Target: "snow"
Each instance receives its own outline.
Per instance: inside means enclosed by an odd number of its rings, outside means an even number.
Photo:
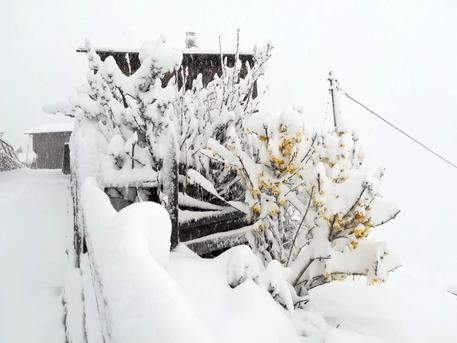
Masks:
[[[159,205],[146,202],[134,204],[116,213],[112,208],[108,198],[98,187],[94,179],[89,179],[83,184],[82,199],[87,228],[89,253],[93,256],[103,291],[103,296],[108,313],[107,326],[111,330],[110,334],[114,342],[203,342],[212,342],[211,336],[201,321],[194,313],[179,286],[166,271],[165,267],[168,263],[170,240],[170,223],[166,211]]]
[[[309,336],[310,342],[320,342],[325,335],[325,342],[428,342],[438,335],[440,342],[455,342],[454,326],[457,316],[455,297],[442,288],[437,288],[418,278],[397,272],[385,284],[369,287],[361,280],[333,283],[311,290],[311,310],[296,310],[289,314],[277,304],[261,285],[265,285],[272,295],[284,299],[285,307],[292,310],[292,301],[285,282],[288,276],[276,261],[272,262],[264,272],[248,248],[242,246],[231,249],[217,258],[208,260],[200,258],[181,245],[165,261],[159,262],[154,258],[150,259],[149,239],[143,239],[143,234],[147,236],[148,229],[143,227],[141,235],[136,236],[134,221],[155,211],[132,210],[131,217],[126,209],[115,215],[110,208],[108,198],[92,184],[94,192],[88,195],[94,219],[98,226],[118,227],[118,231],[106,231],[100,236],[96,254],[108,253],[97,266],[108,271],[99,273],[109,286],[104,287],[108,299],[117,304],[119,294],[123,294],[122,303],[111,318],[119,325],[115,332],[127,342],[131,339],[131,329],[152,338],[152,333],[145,330],[141,323],[159,323],[166,326],[176,318],[175,309],[163,299],[157,300],[155,296],[178,298],[185,309],[178,309],[185,321],[198,319],[198,326],[207,339],[219,342],[299,342],[297,332]],[[150,292],[154,293],[154,305],[168,313],[167,321],[157,317],[157,313],[149,310]],[[129,315],[135,312],[149,318],[131,323]],[[158,333],[161,338],[176,334],[165,330]],[[354,253],[363,255],[365,251],[362,244]],[[169,251],[161,251],[159,259],[167,255]],[[100,201],[106,204],[100,209],[96,203]],[[118,220],[117,215],[125,216],[124,220]],[[316,312],[324,315],[326,323]],[[124,321],[130,324],[128,328],[123,326]],[[338,258],[331,263],[338,264]],[[154,292],[147,289],[154,286]],[[140,342],[141,337],[134,336]],[[147,293],[148,297],[139,295]],[[148,308],[141,307],[148,304]]]
[[[24,132],[26,134],[53,133],[54,132],[72,132],[74,124],[73,120],[69,120],[65,122],[51,122],[42,124],[36,127],[30,129]]]
[[[190,184],[196,184],[200,186],[205,190],[216,197],[222,199],[220,195],[218,193],[213,184],[197,171],[192,169],[189,169],[187,173],[188,180]]]
[[[179,210],[179,221],[180,223],[184,223],[198,220],[204,218],[218,217],[227,214],[237,212],[237,210],[231,207],[224,207],[220,210],[209,210],[201,211]]]
[[[285,298],[282,282],[288,275],[274,262],[264,272],[248,248],[244,246],[234,248],[214,259],[202,259],[180,244],[173,253],[168,254],[169,238],[165,210],[156,204],[144,203],[134,205],[116,213],[94,180],[88,182],[87,209],[89,255],[83,256],[81,273],[76,269],[65,272],[65,231],[70,231],[68,181],[59,171],[20,170],[0,173],[0,218],[0,261],[15,261],[2,264],[2,281],[0,285],[0,342],[65,342],[64,313],[62,297],[66,277],[66,306],[76,306],[83,292],[87,318],[85,329],[92,342],[101,343],[99,320],[89,263],[97,267],[109,309],[113,337],[124,342],[158,341],[183,342],[321,342],[334,343],[350,342],[377,343],[431,342],[452,343],[456,342],[457,299],[451,292],[456,289],[455,282],[445,286],[428,279],[426,275],[414,273],[406,266],[391,274],[386,283],[368,287],[363,279],[335,282],[310,290],[310,306],[305,310],[287,311],[277,304],[264,287],[269,285]],[[70,315],[66,321],[68,330],[83,324]],[[311,338],[301,340],[297,334],[305,334]],[[80,338],[73,336],[75,342],[82,342]]]
[[[293,311],[294,307],[293,301],[291,296],[288,282],[288,278],[290,270],[282,266],[279,261],[273,259],[268,265],[266,269],[265,277],[265,281],[268,289],[274,298],[278,297],[282,303],[289,311]]]
[[[169,72],[173,72],[174,70],[178,70],[180,65],[182,61],[182,53],[178,50],[170,46],[166,41],[166,37],[162,34],[157,40],[144,42],[142,46],[139,53],[139,58],[142,64],[139,69],[140,70],[144,69],[144,65],[145,66],[149,67],[151,62],[154,63],[154,67],[161,69],[163,73]]]
[[[451,294],[457,296],[457,285],[455,284],[450,284],[452,285],[448,286],[447,291]]]
[[[395,256],[389,252],[385,243],[383,242],[374,242],[368,239],[361,242],[357,249],[343,253],[332,251],[332,258],[327,261],[326,269],[328,273],[343,273],[363,275],[367,274],[367,282],[374,278],[378,280],[386,281],[390,271],[397,269],[400,265],[400,261]]]
[[[179,50],[183,55],[190,54],[188,55],[195,54],[200,54],[219,55],[220,51],[215,49],[195,48],[184,48]],[[138,49],[131,48],[113,47],[106,47],[96,46],[98,47],[93,47],[95,51],[110,52],[120,52],[129,54],[132,53],[136,54],[140,52]],[[236,55],[234,50],[223,49],[222,51],[223,55]],[[252,55],[254,51],[246,50],[239,51],[239,55]],[[86,52],[86,48],[81,46],[77,48],[77,52]]]
[[[431,342],[452,343],[457,341],[457,334],[455,330],[457,323],[457,299],[442,287],[438,287],[422,275],[411,273],[405,268],[397,271],[390,276],[388,282],[367,288],[364,281],[360,279],[338,283],[333,283],[311,290],[312,305],[317,312],[322,314],[333,329],[329,331],[326,343],[352,342],[395,343],[427,343]]]
[[[223,259],[226,261],[227,279],[228,284],[233,288],[238,286],[247,280],[250,279],[255,281],[259,279],[263,268],[260,260],[254,255],[249,247],[245,245],[239,245],[230,249],[222,255],[219,259]]]
[[[226,201],[217,191],[211,182],[202,175],[197,171],[193,169],[189,169],[187,172],[187,179],[190,184],[196,184],[200,186],[209,193],[214,196],[228,204],[232,207],[242,212],[247,213],[247,211],[244,206],[240,203],[235,201]]]
[[[220,206],[194,198],[184,193],[179,193],[178,196],[179,205],[188,207],[197,208],[204,210],[212,210],[216,211],[225,209],[223,208],[225,207]]]
[[[18,153],[17,155],[20,162],[26,165],[30,165],[35,161],[37,156],[35,152],[32,150],[31,150],[27,152]]]
[[[72,266],[66,271],[63,298],[63,302],[65,313],[64,320],[65,318],[65,325],[67,333],[67,337],[71,342],[80,343],[84,343],[84,313],[85,309],[84,304],[81,300],[84,295],[84,290],[81,275],[81,270],[73,266]]]
[[[95,180],[88,178],[84,184],[81,199],[85,215],[89,256],[92,256],[103,294],[106,326],[113,341],[132,342],[254,342],[301,342],[290,319],[291,314],[276,303],[270,293],[277,289],[280,295],[284,297],[285,275],[273,265],[265,271],[260,261],[247,246],[239,246],[231,249],[214,259],[202,259],[182,245],[170,254],[170,222],[166,210],[159,205],[147,202],[133,204],[116,213],[111,207],[108,197],[99,188]]]
[[[116,156],[117,155],[122,155],[125,151],[124,146],[126,142],[124,140],[120,134],[113,136],[110,141],[108,150],[108,154]]]
[[[182,289],[197,314],[203,321],[214,336],[216,342],[235,342],[240,343],[263,342],[301,342],[289,319],[289,314],[280,307],[267,292],[260,287],[252,280],[248,279],[235,288],[231,288],[227,281],[233,276],[234,270],[245,270],[242,266],[243,255],[235,251],[225,253],[214,259],[202,259],[190,252],[184,246],[178,246],[177,252],[172,253],[170,262],[169,271],[179,284],[184,285]],[[256,271],[249,262],[248,275],[255,275]]]
[[[83,290],[85,317],[85,330],[82,331],[87,335],[87,341],[91,343],[103,343],[102,331],[100,325],[101,321],[97,310],[98,308],[93,282],[92,273],[90,267],[89,259],[86,253],[81,259],[81,268],[82,276]]]
[[[208,240],[209,241],[221,241],[221,243],[224,241],[232,239],[234,237],[239,237],[242,241],[246,241],[245,235],[250,231],[253,230],[253,226],[249,224],[249,226],[242,227],[235,230],[233,230],[225,232],[220,232],[216,233],[206,236],[191,240],[186,242],[186,245],[197,243],[200,243]]]
[[[29,170],[25,168],[8,172],[0,172],[0,267],[1,271],[0,284],[0,342],[11,343],[33,342],[58,343],[65,341],[65,330],[63,324],[64,310],[62,304],[62,296],[64,283],[65,253],[65,226],[70,225],[67,210],[69,204],[68,189],[68,179],[58,171],[42,170]]]
[[[157,172],[147,167],[131,169],[130,166],[125,165],[120,169],[113,168],[113,164],[111,156],[104,155],[100,155],[99,159],[100,167],[100,173],[99,175],[100,179],[105,186],[110,187],[120,186],[121,187],[136,186],[140,185],[144,186],[148,185],[152,187],[158,185],[158,177]]]
[[[193,250],[201,252],[203,254],[208,252],[215,251],[223,249],[242,244],[246,244],[248,240],[246,237],[249,232],[253,229],[252,225],[229,231],[225,232],[221,232],[191,240],[186,242],[186,245]]]
[[[335,76],[331,74],[336,130],[317,136],[304,131],[303,110],[288,110],[273,116],[259,112],[246,95],[255,76],[263,73],[264,67],[254,66],[246,79],[237,78],[238,61],[233,68],[224,67],[222,76],[203,90],[199,78],[189,93],[178,92],[172,79],[164,89],[160,78],[164,73],[178,70],[183,54],[168,45],[163,36],[141,48],[142,66],[130,79],[121,73],[111,56],[102,63],[91,49],[88,54],[91,69],[100,71],[88,75],[89,82],[76,101],[74,111],[77,121],[72,140],[72,160],[76,183],[86,179],[81,191],[81,229],[84,233],[88,251],[81,259],[81,269],[68,268],[64,284],[65,290],[56,289],[58,307],[49,306],[50,318],[62,312],[68,341],[81,343],[86,335],[94,341],[135,342],[163,341],[218,342],[323,342],[359,341],[364,342],[455,341],[455,286],[438,287],[423,275],[395,274],[394,282],[374,288],[347,283],[316,286],[351,275],[366,275],[369,285],[386,281],[388,273],[400,265],[384,243],[365,239],[372,228],[395,217],[399,213],[395,205],[381,201],[380,168],[373,173],[362,165],[363,157],[357,136],[348,132],[342,120],[337,96],[339,91]],[[198,185],[222,201],[224,192],[215,180],[221,180],[234,170],[224,170],[219,176],[204,156],[224,160],[241,175],[234,182],[249,182],[245,198],[243,206],[258,220],[251,230],[241,228],[229,243],[249,237],[255,253],[245,245],[235,246],[214,259],[201,259],[182,245],[170,253],[170,218],[159,204],[136,203],[116,213],[103,189],[108,185],[129,186],[158,178],[153,168],[173,167],[174,163],[158,163],[168,149],[180,146],[189,183]],[[311,207],[309,218],[302,221],[307,230],[296,248],[286,261],[287,238],[282,223],[290,225],[298,214],[296,210],[288,215],[288,200],[303,214]],[[221,213],[181,211],[182,221]],[[60,334],[63,325],[54,324],[48,334]],[[231,232],[211,236],[226,243]],[[15,188],[7,193],[5,205],[15,199]],[[298,168],[291,163],[294,159],[303,162],[311,150],[310,158]],[[181,202],[203,206],[194,199],[181,197]],[[218,126],[225,130],[225,136],[213,134]],[[170,182],[163,182],[165,195],[172,187]],[[205,244],[208,236],[188,244]],[[187,160],[205,148],[193,161]],[[55,130],[55,122],[44,131]],[[230,189],[233,180],[222,186]],[[179,129],[177,112],[183,125]],[[67,247],[71,259],[71,243]],[[163,144],[170,139],[173,145]]]
[[[126,207],[119,212],[112,220],[109,230],[109,235],[116,236],[116,239],[123,244],[133,246],[139,243],[136,240],[140,237],[147,245],[150,255],[163,266],[167,265],[170,247],[171,223],[168,214],[164,207],[159,204],[151,202],[139,202]],[[154,223],[153,228],[151,224]]]

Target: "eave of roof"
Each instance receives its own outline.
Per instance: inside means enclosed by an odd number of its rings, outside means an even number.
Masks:
[[[197,48],[187,48],[181,50],[184,55],[195,55],[199,54],[206,55],[220,55],[220,51],[216,50],[209,50]],[[124,54],[131,53],[138,54],[140,50],[136,49],[121,49],[101,47],[94,47],[95,52],[110,53],[119,53]],[[243,51],[239,52],[239,56],[253,56],[253,52]],[[86,53],[88,50],[84,47],[78,47],[75,52],[81,52]],[[222,54],[225,55],[235,55],[236,52],[232,51],[223,51]]]
[[[28,134],[51,133],[72,132],[74,124],[72,120],[71,122],[67,122],[57,123],[54,122],[50,123],[46,123],[33,128],[28,130],[23,133]]]

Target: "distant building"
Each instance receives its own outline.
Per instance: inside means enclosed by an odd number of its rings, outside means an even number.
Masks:
[[[65,143],[68,143],[73,129],[73,121],[69,121],[62,123],[50,123],[41,125],[24,132],[32,137],[32,149],[36,155],[35,167],[39,169],[62,169]]]

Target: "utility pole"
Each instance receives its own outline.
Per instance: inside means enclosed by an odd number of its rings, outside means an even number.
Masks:
[[[329,91],[331,95],[333,114],[334,127],[337,133],[338,132],[344,131],[342,129],[342,125],[340,113],[338,93],[339,91],[339,84],[337,79],[335,76],[333,71],[330,71],[329,74],[328,80],[330,84],[330,86]]]

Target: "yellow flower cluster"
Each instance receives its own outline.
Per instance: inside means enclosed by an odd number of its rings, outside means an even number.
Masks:
[[[368,285],[373,286],[377,284],[383,283],[384,282],[383,280],[376,277],[373,277],[368,280]]]
[[[261,193],[259,189],[257,188],[250,188],[249,190],[251,194],[251,195],[253,198],[257,198]]]
[[[331,168],[333,168],[335,164],[336,163],[334,163],[331,161],[330,160],[328,157],[320,157],[320,161],[325,164],[326,164]]]
[[[365,225],[359,224],[361,225],[359,225],[353,229],[353,233],[356,238],[359,239],[366,238],[368,235],[370,231],[370,227]]]
[[[264,223],[260,221],[254,224],[254,230],[261,231],[262,231],[266,228]]]
[[[273,168],[275,172],[275,174],[279,175],[283,173],[287,168],[287,166],[284,160],[284,159],[279,158],[271,154],[271,150],[270,152],[270,158],[269,156],[270,163]]]
[[[279,145],[279,150],[283,156],[287,157],[287,158],[291,156],[293,148],[295,145],[295,139],[293,138],[291,139],[286,136],[282,138]]]
[[[252,214],[256,217],[259,217],[261,213],[261,209],[258,203],[256,203],[252,205],[250,209],[251,209]]]
[[[341,282],[346,280],[348,276],[349,275],[343,274],[336,274],[332,275],[331,279],[337,281],[341,281]]]
[[[280,196],[280,192],[277,184],[275,183],[271,183],[267,182],[264,178],[261,178],[259,183],[260,183],[259,187],[260,191],[264,191],[264,192],[277,198],[278,197]]]
[[[324,203],[315,198],[314,198],[312,202],[313,207],[316,209],[320,217],[327,222],[331,231],[331,236],[336,237],[342,231],[346,230],[346,234],[352,235],[353,239],[349,244],[350,249],[356,249],[360,241],[368,236],[373,226],[369,217],[367,219],[367,213],[361,209],[355,210],[352,214],[341,216],[340,214],[332,215],[327,214],[327,210]],[[369,206],[364,209],[369,211]]]

